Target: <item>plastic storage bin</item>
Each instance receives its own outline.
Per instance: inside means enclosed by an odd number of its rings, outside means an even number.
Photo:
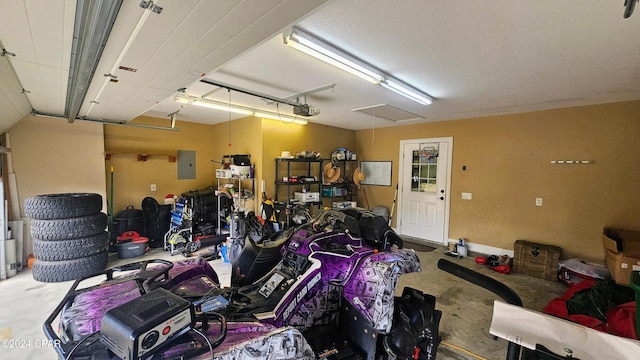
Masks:
[[[587,279],[602,279],[609,275],[609,271],[603,261],[591,260],[579,258],[574,258],[570,259],[559,261],[560,272],[559,279],[567,285],[575,284]]]
[[[144,237],[139,237],[130,241],[126,241],[118,242],[116,245],[117,252],[120,259],[124,259],[136,257],[143,255],[145,253],[148,243],[148,238]]]

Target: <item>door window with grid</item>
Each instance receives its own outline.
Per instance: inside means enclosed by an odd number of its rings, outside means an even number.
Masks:
[[[415,192],[435,194],[437,191],[437,177],[438,143],[430,143],[426,144],[420,144],[419,150],[412,150],[412,182],[411,191]]]

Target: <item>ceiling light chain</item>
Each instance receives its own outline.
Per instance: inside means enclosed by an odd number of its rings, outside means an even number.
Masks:
[[[228,114],[228,146],[230,147],[232,146],[231,137],[231,90],[229,89],[227,89],[228,93],[228,105],[229,109]]]

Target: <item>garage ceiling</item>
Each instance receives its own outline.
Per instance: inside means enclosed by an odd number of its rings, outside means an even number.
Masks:
[[[566,107],[640,99],[640,13],[623,19],[624,0],[588,2],[577,0],[551,0],[529,1],[489,0],[462,2],[439,0],[386,1],[382,0],[208,0],[154,1],[163,11],[149,14],[137,33],[134,29],[145,12],[137,0],[124,0],[78,116],[113,121],[129,121],[143,114],[165,119],[174,111],[178,120],[214,124],[245,116],[174,102],[179,90],[185,94],[282,114],[292,114],[292,107],[200,82],[204,78],[276,97],[297,99],[319,110],[320,114],[304,118],[310,122],[356,130]],[[32,109],[44,113],[64,115],[76,0],[4,0],[0,2],[0,42],[7,53],[0,58],[0,130],[6,130]],[[371,65],[423,91],[436,99],[431,106],[423,106],[326,64],[283,44],[283,37],[294,25],[311,33],[365,61]]]

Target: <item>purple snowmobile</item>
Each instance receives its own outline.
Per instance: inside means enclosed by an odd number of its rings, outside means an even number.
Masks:
[[[413,250],[402,249],[402,240],[387,224],[385,219],[366,210],[324,210],[309,222],[258,242],[250,238],[233,264],[231,287],[221,287],[216,273],[205,259],[191,258],[173,263],[162,260],[143,261],[109,269],[76,282],[44,324],[44,331],[56,346],[59,357],[63,359],[309,359],[435,359],[440,338],[438,331],[441,312],[435,309],[435,297],[411,288],[404,288],[401,296],[395,296],[397,281],[401,274],[421,271],[419,259]],[[79,283],[104,278],[101,284],[80,288]],[[57,320],[59,324],[57,332],[51,325]]]

